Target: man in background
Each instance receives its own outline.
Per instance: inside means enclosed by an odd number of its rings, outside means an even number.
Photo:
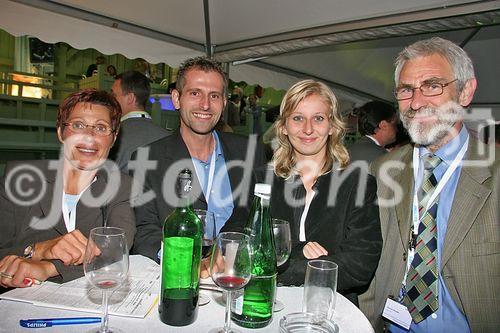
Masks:
[[[128,168],[128,163],[133,152],[139,147],[143,146],[170,135],[170,132],[153,123],[150,114],[145,111],[147,102],[150,95],[150,83],[148,78],[142,74],[136,71],[128,71],[121,74],[117,75],[114,83],[111,89],[115,97],[118,101],[122,109],[122,113],[120,131],[114,146],[110,153],[110,159],[114,159],[122,171],[127,172]]]
[[[89,65],[86,72],[86,77],[90,77],[96,74],[98,69],[98,65],[104,64],[106,63],[106,59],[102,56],[98,56],[97,58],[96,56],[96,63],[94,64]]]
[[[387,152],[384,147],[396,140],[398,120],[395,108],[390,104],[380,101],[371,101],[356,109],[358,120],[358,131],[362,136],[359,140],[349,147],[350,161],[363,160],[369,163]]]

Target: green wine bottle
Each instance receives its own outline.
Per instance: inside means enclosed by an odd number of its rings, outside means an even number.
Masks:
[[[158,307],[161,321],[171,326],[183,326],[191,324],[196,320],[198,307],[199,278],[201,257],[202,239],[202,223],[192,209],[190,204],[191,172],[187,168],[178,175],[177,190],[179,197],[179,205],[165,220],[163,228],[162,258],[161,263],[162,270],[161,283],[161,295]]]
[[[231,318],[238,325],[249,328],[259,328],[267,326],[272,321],[274,298],[276,290],[276,280],[277,272],[276,259],[270,213],[270,208],[269,204],[271,188],[269,184],[256,184],[254,193],[255,195],[252,205],[248,221],[245,227],[245,233],[250,236],[250,245],[253,255],[252,272],[252,276],[250,281],[239,295],[235,295],[232,308]]]

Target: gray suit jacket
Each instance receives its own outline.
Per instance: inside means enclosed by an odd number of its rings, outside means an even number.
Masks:
[[[122,172],[128,172],[128,163],[134,151],[139,147],[147,145],[171,134],[171,132],[161,127],[154,124],[151,119],[145,118],[129,118],[120,123],[120,130],[117,139],[110,153],[109,158],[115,161]]]
[[[500,230],[499,209],[500,161],[496,159],[489,165],[462,167],[448,223],[439,272],[444,278],[447,288],[458,307],[465,315],[473,332],[497,332],[500,325],[500,298],[497,293],[500,288]],[[368,291],[359,298],[361,308],[370,320],[377,331],[382,331],[383,322],[381,316],[387,297],[399,294],[406,267],[406,261],[411,223],[411,203],[413,190],[412,145],[407,145],[377,160],[372,167],[377,177],[379,199],[387,199],[390,206],[385,206],[379,202],[382,233],[384,242],[381,258],[374,278]],[[381,180],[379,170],[386,161],[401,161],[406,166],[402,169],[389,169],[389,176],[401,186],[402,201],[396,205],[393,199],[394,195],[393,187]],[[471,137],[465,160],[481,161],[481,157],[478,153],[484,145]],[[496,157],[500,156],[500,150],[496,148]]]
[[[48,168],[49,161],[45,160],[35,161],[25,161],[9,162],[6,167],[5,178],[0,181],[0,259],[9,254],[22,256],[24,248],[32,243],[56,238],[67,233],[66,227],[61,213],[62,197],[62,186],[56,189],[56,171]],[[76,228],[81,231],[84,236],[88,237],[92,228],[102,226],[104,219],[103,214],[106,215],[108,226],[122,227],[125,231],[129,248],[132,246],[135,233],[135,220],[133,211],[130,205],[130,197],[131,181],[130,177],[115,170],[108,173],[102,169],[97,172],[97,179],[82,195],[76,209],[77,213]],[[83,266],[66,266],[59,260],[51,260],[60,274],[59,278],[53,279],[57,282],[65,282],[83,276]],[[25,180],[20,183],[25,185],[23,189],[26,193],[33,190],[33,194],[30,198],[20,196],[19,192],[15,189],[17,179],[21,179],[21,173],[16,171],[16,166],[28,165],[40,171],[41,180],[34,172],[29,173],[34,176],[33,180]],[[119,186],[116,196],[104,195],[102,199],[103,207],[91,207],[84,205],[85,197],[101,197],[109,183],[116,176],[119,183],[113,184],[114,187]],[[41,199],[28,206],[17,203],[9,194],[13,194],[17,198],[24,198],[25,201],[41,193]],[[34,228],[30,224],[33,217],[46,219],[35,224],[38,228]]]

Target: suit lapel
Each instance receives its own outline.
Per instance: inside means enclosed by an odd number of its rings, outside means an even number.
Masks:
[[[402,190],[402,199],[400,203],[395,205],[396,209],[397,221],[403,246],[407,253],[409,239],[412,223],[412,217],[411,213],[412,207],[412,201],[414,188],[413,172],[412,155],[413,149],[411,149],[407,155],[403,157],[402,161],[405,165],[402,171],[394,177],[395,182],[401,186]]]
[[[484,181],[492,176],[488,168],[480,166],[464,166],[461,171],[460,177],[457,185],[449,218],[445,238],[441,263],[441,267],[444,267],[454,252],[460,245],[475,221],[479,213],[491,192],[492,191],[482,185]],[[476,143],[471,138],[467,160],[473,160],[480,161],[479,157],[474,153],[477,151]]]
[[[244,170],[240,167],[232,167],[227,170],[230,184],[231,191],[233,198],[233,204],[235,208],[239,205],[237,203],[235,200],[234,192],[237,186],[241,185]],[[223,133],[217,132],[221,146],[227,169],[227,162],[234,160],[239,158],[233,153],[234,150],[230,148],[229,143],[226,139]],[[250,203],[251,197],[250,195],[247,201],[247,204]],[[250,186],[250,184],[247,185]]]
[[[52,227],[55,231],[61,235],[66,234],[67,230],[62,215],[62,191],[63,187],[62,180],[62,163],[58,163],[58,170],[54,170],[48,169],[48,164],[43,164],[45,174],[46,178],[45,182],[46,188],[45,193],[39,202],[39,206],[43,214],[43,218],[30,225],[36,229],[46,229]],[[58,180],[57,177],[58,175],[61,175]],[[51,161],[47,161],[49,164]]]

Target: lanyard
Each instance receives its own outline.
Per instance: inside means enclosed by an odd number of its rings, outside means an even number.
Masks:
[[[215,170],[216,150],[216,146],[217,142],[214,136],[214,146],[210,162],[210,166],[209,171],[207,186],[205,194],[205,198],[208,205],[214,178]],[[197,165],[198,164],[193,162],[193,163],[195,167],[195,171],[197,175],[198,179],[201,179],[198,170]]]
[[[451,177],[453,173],[458,167],[464,156],[467,150],[469,138],[468,137],[458,153],[455,157],[450,166],[446,171],[442,178],[437,185],[435,190],[429,199],[425,208],[425,212],[429,209],[435,200]],[[415,185],[418,175],[418,170],[420,165],[418,148],[414,146],[413,155],[414,179]],[[413,218],[414,224],[419,222],[418,209],[417,186],[414,186],[413,203]]]
[[[435,200],[451,177],[453,173],[458,167],[463,158],[464,157],[468,147],[469,137],[467,139],[439,182],[435,190],[429,200],[421,216],[419,216],[418,199],[417,194],[418,190],[417,181],[420,163],[419,156],[419,151],[417,147],[414,147],[413,151],[414,183],[414,188],[412,210],[413,234],[415,238],[418,234],[418,230],[420,219],[424,214],[432,205]],[[414,249],[409,245],[407,267],[403,281],[403,287],[406,281],[406,276],[414,256]]]
[[[120,121],[123,121],[127,119],[134,118],[144,118],[151,119],[151,117],[147,112],[143,111],[134,111],[130,112],[120,118]]]

